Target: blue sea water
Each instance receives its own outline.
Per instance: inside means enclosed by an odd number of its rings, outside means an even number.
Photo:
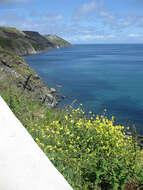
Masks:
[[[143,134],[143,44],[98,44],[94,45],[88,44],[90,45],[75,45],[71,47],[54,50],[39,54],[26,56],[24,58],[29,65],[39,74],[41,78],[48,86],[57,88],[59,93],[67,97],[58,106],[62,106],[65,104],[71,104],[75,100],[77,100],[75,104],[82,103],[86,111],[91,111],[94,113],[103,114],[105,107],[109,116],[114,115],[117,123],[123,124],[127,126],[135,124],[139,133]],[[62,85],[62,87],[58,89],[57,85]]]

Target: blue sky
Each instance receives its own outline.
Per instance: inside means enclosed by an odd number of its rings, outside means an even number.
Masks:
[[[8,26],[15,27],[21,30],[32,30],[37,31],[43,34],[56,34],[60,36],[74,44],[79,43],[143,43],[143,0],[0,0],[0,26]]]

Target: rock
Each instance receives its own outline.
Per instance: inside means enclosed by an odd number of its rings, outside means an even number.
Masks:
[[[67,97],[63,95],[62,94],[61,98],[64,99]]]
[[[57,85],[56,84],[57,88],[62,88],[62,85]]]
[[[50,92],[53,93],[57,92],[56,91],[56,89],[54,88],[50,88]]]
[[[143,136],[142,135],[138,135],[138,141],[139,145],[141,148],[142,150],[143,148]]]
[[[0,189],[3,190],[72,190],[72,188],[54,166],[48,158],[39,147],[27,131],[20,122],[14,115],[2,98],[0,97],[0,143]]]
[[[5,60],[1,60],[2,65],[3,64],[6,64],[6,61]]]
[[[23,64],[23,63],[19,61],[19,62],[16,63],[19,65]]]
[[[138,145],[139,145],[142,150],[143,148],[143,136],[141,135],[137,135],[137,139]],[[125,137],[128,138],[131,136],[133,136],[131,132],[126,132],[126,133]]]
[[[1,60],[1,63],[5,66],[9,68],[12,68],[12,66],[8,64],[5,60]]]
[[[34,81],[35,80],[39,80],[40,78],[37,74],[33,76]]]

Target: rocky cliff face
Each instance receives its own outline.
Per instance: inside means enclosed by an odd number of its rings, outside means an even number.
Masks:
[[[23,55],[34,54],[42,52],[47,51],[50,49],[58,48],[60,47],[69,46],[69,43],[62,39],[57,36],[53,35],[48,35],[47,37],[43,36],[37,32],[31,31],[20,31],[15,28],[5,27],[0,27],[0,47],[7,50],[12,51],[12,52],[17,54],[18,55]]]
[[[23,59],[18,56],[17,56],[12,53],[1,49],[0,52],[0,86],[4,86],[7,88],[12,87],[10,88],[21,90],[21,93],[23,93],[27,94],[38,101],[39,101],[46,104],[49,107],[55,107],[57,103],[57,100],[55,94],[51,92],[49,88],[43,84],[43,83],[37,73],[33,71]]]

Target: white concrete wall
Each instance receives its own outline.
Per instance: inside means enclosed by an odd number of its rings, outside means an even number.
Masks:
[[[20,122],[14,115],[9,108],[2,98],[0,96],[0,190],[72,190],[71,186],[67,183],[63,176],[60,174],[47,157],[38,146],[23,126]]]

